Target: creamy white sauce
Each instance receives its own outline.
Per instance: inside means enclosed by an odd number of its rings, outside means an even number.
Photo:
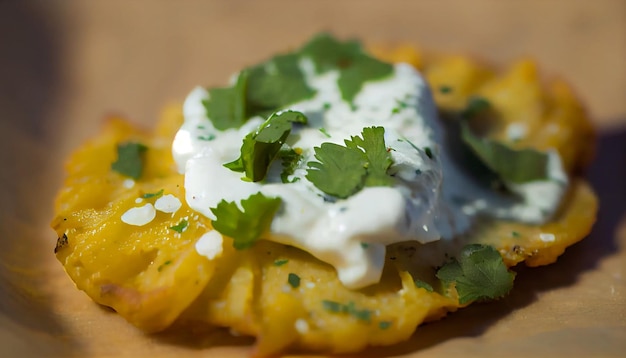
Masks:
[[[264,183],[241,181],[242,174],[225,168],[223,164],[237,159],[243,138],[263,122],[263,118],[252,118],[239,129],[215,130],[210,121],[201,100],[208,99],[208,92],[198,86],[186,99],[183,109],[185,120],[173,143],[173,155],[180,172],[185,174],[186,200],[190,207],[211,219],[216,219],[211,211],[222,200],[238,202],[258,192],[269,197],[281,197],[283,206],[272,222],[270,235],[262,238],[300,248],[335,267],[342,283],[349,288],[359,288],[378,282],[383,270],[386,245],[409,240],[426,243],[460,234],[469,228],[475,216],[486,213],[493,216],[532,222],[544,220],[559,202],[563,190],[553,193],[555,180],[515,186],[513,190],[520,196],[516,199],[504,198],[475,183],[453,164],[441,146],[442,134],[439,128],[436,109],[426,83],[413,67],[407,64],[396,64],[391,77],[367,83],[354,100],[354,108],[342,100],[337,83],[338,73],[333,71],[320,75],[315,74],[312,62],[304,60],[301,65],[309,86],[318,91],[312,99],[291,105],[287,108],[303,112],[309,119],[308,125],[300,129],[294,129],[286,143],[292,147],[302,148],[303,160],[292,176],[301,179],[293,183],[283,185],[279,176],[282,168],[279,160],[274,162]],[[307,162],[315,160],[313,148],[327,142],[343,144],[343,140],[360,134],[364,127],[383,126],[385,130],[385,141],[393,160],[390,170],[395,179],[394,187],[367,187],[347,199],[330,202],[324,200],[324,194],[305,178]],[[552,160],[554,176],[566,180],[557,154]],[[426,146],[433,152],[433,160],[425,153]],[[454,198],[463,197],[464,202],[461,206]],[[323,127],[329,138],[318,129]]]
[[[201,236],[198,240],[195,245],[196,251],[201,255],[207,257],[210,261],[221,255],[223,251],[223,238],[221,234],[215,230],[211,230]]]
[[[181,201],[175,196],[171,194],[166,194],[156,200],[154,206],[156,210],[167,213],[174,213],[180,209],[182,205]]]
[[[121,220],[125,223],[131,225],[137,226],[141,226],[145,225],[149,223],[154,219],[156,215],[156,211],[153,205],[149,203],[143,206],[139,207],[135,207],[128,210],[121,216]]]

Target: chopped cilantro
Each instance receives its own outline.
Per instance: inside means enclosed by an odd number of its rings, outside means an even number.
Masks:
[[[289,273],[288,276],[288,281],[289,285],[293,288],[298,288],[300,285],[300,278],[297,274],[291,273]]]
[[[467,106],[461,113],[460,128],[460,135],[463,142],[484,165],[506,183],[524,183],[539,180],[545,180],[549,178],[548,161],[548,153],[529,148],[519,149],[515,149],[504,143],[487,138],[475,135],[470,126],[469,121],[477,116],[491,109],[491,105],[489,101],[481,97],[471,97]]]
[[[319,189],[325,193],[340,198],[346,198],[360,190],[365,186],[382,186],[391,185],[393,179],[386,173],[392,162],[391,157],[385,146],[384,137],[384,128],[380,127],[363,128],[362,138],[357,136],[345,141],[346,147],[332,143],[324,143],[319,147],[314,148],[316,161],[308,162],[307,178]]]
[[[273,265],[278,267],[281,266],[285,265],[290,260],[286,259],[278,259],[273,262]]]
[[[347,147],[358,148],[364,152],[367,159],[367,176],[365,182],[365,186],[390,186],[394,183],[392,177],[387,174],[387,171],[393,162],[390,154],[387,150],[384,139],[384,127],[365,127],[362,132],[362,138],[357,136],[352,136],[350,140],[345,141]]]
[[[246,93],[248,85],[248,81],[250,74],[248,70],[244,70],[239,73],[236,83],[231,87],[209,89],[209,99],[202,101],[208,116],[216,129],[221,130],[225,130],[231,128],[238,128],[245,123],[248,117],[247,114]]]
[[[360,245],[363,249],[365,249],[369,248],[369,243],[363,242],[361,242]]]
[[[299,53],[292,53],[284,55],[278,55],[266,62],[250,68],[246,92],[247,108],[249,117],[256,115],[266,116],[277,110],[285,107],[290,104],[312,97],[316,93],[306,83],[303,73],[299,65],[301,58]]]
[[[198,140],[207,141],[211,141],[215,139],[216,138],[214,134],[210,134],[206,136],[198,136],[197,138]]]
[[[367,162],[362,153],[359,149],[346,147],[332,143],[322,143],[320,147],[314,148],[316,158],[319,162],[307,162],[308,166],[306,178],[314,184],[319,189],[325,193],[331,195],[341,198],[347,198],[362,188],[364,184],[364,179],[367,173],[366,166]],[[341,177],[341,181],[336,179]]]
[[[233,239],[233,246],[239,250],[251,247],[269,228],[275,214],[282,202],[281,198],[268,198],[259,192],[241,201],[242,211],[235,202],[227,202],[223,200],[219,203],[216,208],[211,208],[212,213],[217,217],[211,224],[217,231]]]
[[[326,101],[323,105],[323,107],[326,111],[327,110],[331,108],[331,103],[327,102]]]
[[[341,313],[343,310],[343,305],[338,302],[329,300],[322,300],[322,305],[324,309],[330,312],[335,313]]]
[[[319,130],[325,137],[330,138],[331,138],[331,136],[327,131],[325,128],[321,127],[320,129],[319,127]]]
[[[329,300],[322,300],[322,305],[324,309],[332,313],[343,313],[348,314],[354,317],[359,320],[370,323],[371,319],[372,311],[365,309],[360,310],[356,308],[355,303],[352,301],[348,302],[348,304],[342,304],[338,302]]]
[[[171,227],[168,228],[179,233],[181,233],[186,230],[186,229],[188,225],[188,221],[183,219],[177,224]]]
[[[477,300],[490,299],[497,299],[507,294],[512,287],[515,273],[508,270],[497,250],[490,246],[478,244],[472,244],[464,247],[461,252],[458,258],[447,263],[438,270],[436,276],[447,285],[454,283],[459,296],[459,302],[463,304]]]
[[[278,156],[281,160],[281,162],[283,169],[280,175],[282,183],[292,183],[297,181],[301,178],[295,178],[290,181],[288,177],[294,173],[299,164],[302,159],[302,150],[299,148],[294,149],[290,148],[285,149],[283,145],[283,148],[279,151]]]
[[[416,287],[425,289],[426,290],[430,292],[432,292],[434,291],[432,286],[426,282],[418,279],[415,279],[414,282]]]
[[[539,180],[545,180],[549,177],[548,158],[548,154],[531,148],[517,149],[512,148],[503,143],[486,138],[476,136],[471,130],[468,123],[462,119],[461,124],[461,137],[471,150],[480,160],[484,164],[501,179],[506,182],[517,183],[524,183]]]
[[[429,157],[428,158],[432,160],[434,156],[430,147],[425,147],[424,150],[425,154]]]
[[[482,97],[471,97],[468,101],[466,108],[461,112],[461,117],[468,119],[472,118],[481,113],[491,108],[490,102],[486,99]]]
[[[392,322],[390,321],[380,321],[379,324],[379,329],[384,330],[389,329],[392,324]]]
[[[445,94],[451,93],[453,89],[452,88],[452,87],[445,85],[443,85],[439,87],[439,89],[440,93]]]
[[[292,129],[292,123],[306,123],[307,119],[302,113],[294,111],[282,111],[273,114],[255,131],[247,135],[244,139],[240,151],[240,157],[234,161],[226,164],[224,166],[234,171],[245,172],[245,177],[253,182],[257,182],[264,179],[271,163],[276,157]]]
[[[167,266],[171,264],[173,262],[170,260],[168,260],[166,261],[157,268],[157,271],[160,272]]]
[[[302,48],[302,55],[311,58],[318,73],[323,73],[332,70],[338,70],[339,74],[338,85],[344,101],[351,102],[362,87],[365,82],[382,78],[392,73],[393,69],[392,65],[380,61],[368,55],[363,51],[359,42],[353,41],[340,42],[329,34],[320,34],[314,38]]]
[[[512,231],[511,234],[513,237],[517,238],[521,237],[521,234],[520,233],[516,231]]]
[[[111,169],[121,174],[132,178],[136,180],[140,178],[143,171],[144,161],[144,152],[148,149],[145,145],[135,142],[127,142],[129,143],[118,144],[117,149],[117,160],[111,164]]]
[[[151,193],[146,193],[141,196],[141,197],[145,199],[152,198],[158,198],[162,196],[164,192],[164,189],[162,189],[157,192]]]

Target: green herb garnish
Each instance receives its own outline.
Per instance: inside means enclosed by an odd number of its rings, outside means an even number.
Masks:
[[[331,138],[331,136],[327,131],[325,128],[321,127],[320,129],[319,127],[319,131],[327,138]]]
[[[249,73],[246,69],[239,73],[236,83],[231,87],[209,89],[209,99],[202,102],[207,112],[207,115],[217,130],[225,130],[231,128],[238,128],[247,121],[248,117],[247,110],[246,95],[248,84]]]
[[[301,59],[300,53],[296,53],[279,55],[262,64],[249,68],[249,73],[246,94],[248,116],[260,115],[265,117],[272,113],[289,105],[311,97],[316,93],[306,83],[303,73],[299,66]]]
[[[285,265],[290,260],[286,259],[278,259],[273,262],[273,265],[277,267]]]
[[[463,140],[484,164],[505,182],[514,183],[524,183],[539,180],[545,180],[549,177],[548,168],[548,154],[532,149],[514,149],[500,142],[474,135],[466,122],[462,120],[461,125],[461,135]]]
[[[369,248],[369,243],[363,242],[361,242],[360,245],[363,249],[365,249]]]
[[[121,174],[132,178],[136,180],[140,178],[143,171],[144,161],[144,154],[147,149],[145,145],[135,142],[127,142],[129,143],[117,144],[117,160],[111,164],[111,169]]]
[[[316,162],[309,162],[306,177],[319,189],[325,193],[340,198],[346,198],[360,190],[365,186],[385,186],[392,185],[394,179],[386,173],[392,162],[391,157],[385,146],[384,137],[384,127],[369,127],[362,130],[362,137],[354,136],[349,140],[345,140],[346,147],[332,143],[324,143],[319,147],[314,147]]]
[[[472,118],[476,116],[482,112],[489,110],[491,106],[490,102],[486,99],[482,97],[471,97],[468,101],[466,108],[461,112],[461,116],[466,119]]]
[[[206,136],[198,136],[197,138],[198,140],[207,141],[211,141],[215,139],[216,138],[215,135],[211,134],[210,134]]]
[[[338,70],[339,74],[338,85],[344,100],[348,102],[352,102],[357,93],[361,90],[365,82],[382,78],[392,73],[393,69],[393,65],[382,62],[366,54],[363,50],[359,42],[353,41],[340,42],[329,34],[320,34],[314,38],[302,48],[301,54],[312,59],[318,73],[323,73],[332,70]]]
[[[145,199],[154,198],[158,198],[162,196],[164,192],[164,189],[162,189],[157,192],[151,193],[146,193],[141,196],[141,197]]]
[[[278,156],[281,160],[281,162],[283,169],[280,175],[282,183],[292,183],[297,181],[301,178],[294,178],[290,181],[288,177],[293,174],[300,163],[302,158],[301,149],[297,148],[295,149],[289,148],[285,149],[283,145],[283,148],[279,151]]]
[[[322,307],[327,311],[333,313],[344,314],[348,314],[354,317],[359,320],[370,323],[371,319],[372,311],[365,309],[360,310],[356,308],[355,303],[352,301],[348,302],[348,304],[342,304],[338,302],[329,300],[322,300]]]
[[[392,324],[392,322],[390,321],[383,321],[379,322],[379,329],[384,330],[389,329]]]
[[[292,123],[306,123],[307,119],[302,113],[294,111],[282,111],[271,115],[257,130],[247,135],[244,139],[240,151],[240,157],[235,161],[225,164],[224,166],[234,171],[245,172],[245,177],[253,182],[257,182],[264,179],[271,163],[276,157],[292,129]]]
[[[291,273],[289,273],[288,276],[288,282],[291,287],[294,288],[294,289],[299,287],[300,285],[300,278],[297,274]]]
[[[415,279],[414,282],[416,287],[425,289],[426,290],[430,292],[432,292],[434,291],[432,286],[426,282],[418,279]]]
[[[167,266],[171,264],[173,262],[170,260],[165,261],[162,265],[158,266],[157,271],[160,272]]]
[[[473,133],[468,122],[470,120],[481,113],[490,109],[490,104],[486,99],[479,97],[471,98],[466,109],[461,113],[462,117],[460,121],[461,138],[464,142],[479,159],[482,163],[506,183],[524,183],[539,180],[544,180],[549,177],[548,166],[548,153],[528,148],[522,149],[514,149],[503,143],[483,137],[479,137]]]
[[[448,93],[452,92],[452,87],[444,85],[443,85],[439,87],[439,89],[440,93],[444,94],[448,94]]]
[[[261,235],[265,234],[268,230],[275,214],[283,201],[279,198],[268,198],[259,192],[241,201],[242,212],[235,202],[227,202],[223,200],[219,203],[216,208],[211,208],[212,213],[217,217],[212,223],[214,229],[222,234],[232,238],[234,247],[239,250],[248,248],[254,245]]]
[[[169,229],[173,230],[179,233],[182,233],[186,229],[188,225],[188,221],[183,219],[177,224],[171,227],[169,227]]]
[[[438,270],[436,276],[447,285],[454,283],[459,296],[459,302],[463,304],[477,300],[494,299],[502,297],[508,293],[513,285],[515,273],[508,270],[497,250],[490,246],[478,244],[472,244],[464,247],[461,251],[459,257],[447,263]]]
[[[306,178],[314,184],[319,189],[325,193],[331,195],[341,198],[347,198],[362,188],[364,184],[364,179],[367,173],[366,165],[367,161],[361,150],[356,148],[346,147],[332,143],[322,143],[320,147],[315,147],[315,157],[319,162],[307,162],[308,167]],[[336,179],[341,177],[341,181]]]

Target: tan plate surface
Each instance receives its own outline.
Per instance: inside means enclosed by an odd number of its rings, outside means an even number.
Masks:
[[[112,111],[125,113],[136,122],[149,126],[165,102],[182,99],[195,84],[222,84],[233,71],[287,47],[295,46],[319,30],[331,30],[341,36],[355,36],[377,42],[412,42],[429,49],[470,52],[501,64],[525,54],[537,58],[545,72],[562,75],[574,84],[600,128],[598,157],[588,174],[601,199],[600,219],[591,237],[568,250],[558,263],[545,268],[521,269],[513,293],[502,301],[470,307],[440,321],[419,328],[411,340],[398,346],[367,351],[370,356],[430,357],[435,356],[620,356],[626,348],[626,1],[541,1],[510,2],[450,0],[434,2],[384,1],[249,2],[116,1],[0,2],[0,242],[0,356],[152,356],[244,356],[250,351],[248,339],[227,339],[223,331],[208,332],[204,339],[182,338],[172,333],[146,337],[113,313],[92,303],[84,294],[76,290],[52,254],[56,238],[48,223],[52,215],[52,199],[63,178],[62,162],[71,150],[97,131],[103,115]]]

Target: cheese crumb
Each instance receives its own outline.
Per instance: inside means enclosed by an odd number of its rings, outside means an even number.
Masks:
[[[555,235],[550,233],[541,233],[539,236],[541,241],[546,242],[554,242],[555,240]]]
[[[223,238],[221,234],[214,230],[212,230],[202,235],[195,245],[196,251],[201,255],[206,257],[210,260],[220,256],[223,251]]]
[[[122,184],[124,188],[130,189],[134,187],[135,183],[135,181],[131,179],[125,179]]]
[[[162,212],[167,213],[174,213],[180,209],[182,205],[181,201],[175,196],[171,194],[167,194],[157,199],[154,205],[156,209]]]
[[[307,321],[303,319],[297,319],[295,323],[295,329],[301,334],[306,334],[309,330],[309,325]]]
[[[522,123],[512,123],[508,125],[506,130],[508,139],[512,140],[514,141],[523,139],[526,135],[527,129],[526,125]]]
[[[145,225],[149,223],[154,219],[156,215],[156,211],[153,205],[149,203],[143,206],[132,208],[125,212],[121,217],[122,222],[131,225],[137,226],[141,226]]]

